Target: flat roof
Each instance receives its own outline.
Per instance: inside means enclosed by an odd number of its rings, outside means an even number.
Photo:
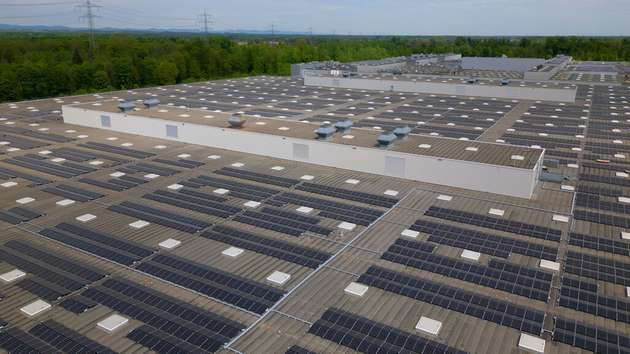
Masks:
[[[397,139],[388,150],[424,156],[438,157],[442,158],[529,169],[535,166],[543,153],[542,149],[519,147],[509,145],[471,141],[440,137],[410,135],[403,139]],[[229,114],[223,113],[210,113],[206,110],[197,110],[166,106],[159,106],[151,109],[142,108],[126,113],[129,118],[136,116],[163,119],[172,121],[198,124],[221,128],[232,129],[228,122]],[[305,123],[306,118],[301,121],[290,121],[279,119],[249,117],[245,115],[249,120],[238,130],[242,131],[311,140],[316,138],[315,131],[320,124]],[[337,133],[324,142],[368,148],[378,148],[377,137],[381,133],[362,129],[352,129],[345,134]],[[117,106],[119,101],[107,101],[98,106],[88,103],[75,105],[79,108],[115,113],[119,112]],[[512,159],[514,155],[522,156],[519,160]],[[473,152],[471,147],[477,148]],[[213,118],[204,118],[211,115]]]
[[[63,351],[53,345],[73,343],[124,353],[151,351],[150,343],[161,338],[187,349],[199,347],[168,335],[192,330],[208,334],[188,316],[205,316],[236,329],[220,343],[217,352],[284,353],[294,346],[318,353],[358,352],[315,329],[330,324],[322,318],[328,313],[356,316],[365,322],[472,353],[502,354],[516,351],[523,333],[545,339],[545,354],[588,353],[590,343],[619,345],[630,332],[630,324],[603,314],[626,314],[628,253],[628,177],[622,177],[630,157],[630,140],[625,132],[630,113],[629,86],[578,84],[578,100],[572,103],[497,100],[306,87],[298,81],[277,77],[255,77],[0,104],[0,142],[0,174],[0,181],[14,183],[0,188],[0,233],[0,275],[18,268],[27,275],[7,284],[0,282],[0,338],[16,338],[19,345],[37,346],[43,352]],[[367,120],[371,116],[394,123],[398,113],[407,121],[422,120],[447,132],[469,131],[464,124],[492,119],[477,140],[546,147],[547,170],[562,177],[558,182],[542,182],[530,200],[368,174],[66,124],[61,121],[60,109],[63,104],[104,102],[118,98],[132,101],[157,96],[162,103],[189,107],[216,106],[224,112],[207,112],[220,118],[239,111],[266,111],[277,121],[289,123],[318,116]],[[288,294],[263,316],[200,291],[201,287],[153,272],[162,258],[210,268],[236,280],[265,285],[265,291]],[[453,271],[455,263],[496,269],[522,269],[521,276],[536,271],[541,280],[550,274],[548,301],[525,296],[533,287],[515,291],[508,286],[490,286]],[[439,287],[460,294],[436,302],[427,297],[412,297],[369,281],[369,268],[390,272],[428,285],[433,295]],[[212,225],[193,233],[151,220],[140,230],[128,225],[142,218],[112,207],[127,202],[177,215],[169,221],[187,219]],[[145,306],[162,318],[178,318],[183,331],[155,332],[155,323],[134,311],[124,315],[116,300]],[[510,305],[510,313],[461,312],[463,304],[450,301],[483,296],[474,301],[501,301],[495,308]],[[279,215],[333,230],[328,236],[309,231],[293,236],[276,227],[283,219]],[[96,323],[115,314],[130,318],[124,329],[110,333],[99,329]],[[496,322],[524,310],[545,316],[517,329],[512,321]],[[53,306],[31,319],[19,310],[44,296],[56,299],[45,301]],[[414,329],[423,316],[442,323],[438,337]],[[62,222],[90,229],[102,236],[90,238],[56,228]],[[571,307],[561,288],[581,292],[586,306]],[[291,275],[282,286],[265,280],[277,271]],[[598,306],[587,301],[595,296],[619,307],[590,311]],[[354,282],[368,287],[362,297],[343,291]],[[176,305],[170,314],[151,305],[156,298]],[[161,249],[158,243],[171,238],[182,242],[176,249]],[[143,291],[135,300],[117,290],[130,286]],[[237,213],[228,217],[208,214],[218,205]],[[541,259],[561,263],[558,272],[540,268]],[[220,254],[230,246],[245,250],[236,259]],[[589,331],[577,341],[570,340],[576,325]],[[479,261],[461,258],[465,250],[479,253]],[[353,231],[338,228],[342,221],[357,224]],[[55,203],[72,196],[76,203],[63,207]],[[95,245],[121,256],[116,259],[96,250]],[[268,215],[254,222],[238,215]],[[243,205],[255,198],[262,204],[253,209]],[[304,255],[310,255],[316,266],[303,265]],[[64,341],[54,341],[56,331],[64,331]],[[62,287],[85,282],[74,292]],[[213,193],[218,187],[231,190],[224,195]],[[263,214],[264,208],[289,214]],[[296,211],[301,206],[313,209],[307,214]],[[247,234],[232,233],[220,226],[242,231]],[[156,179],[143,178],[150,173],[161,174]],[[178,190],[168,188],[174,184],[188,185]],[[122,265],[130,257],[137,257],[135,263]],[[369,220],[365,226],[350,217]],[[201,280],[208,287],[215,281],[208,278]],[[540,334],[526,331],[540,325]],[[203,233],[216,229],[222,231],[212,236]],[[233,293],[234,287],[226,284],[222,289]],[[325,189],[307,188],[309,182]],[[353,136],[365,130],[352,129]]]

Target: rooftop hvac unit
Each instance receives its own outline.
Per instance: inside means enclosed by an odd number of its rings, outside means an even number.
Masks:
[[[157,98],[152,98],[144,101],[143,103],[146,108],[152,108],[157,106],[161,103],[160,102]]]
[[[316,133],[319,139],[325,139],[329,138],[335,133],[336,129],[329,123],[323,123],[316,131]]]
[[[348,130],[352,127],[353,123],[353,121],[351,120],[346,120],[342,121],[338,121],[334,126],[336,129],[336,130],[340,132],[344,132]]]
[[[387,132],[385,133],[381,133],[378,137],[377,139],[379,147],[386,148],[390,146],[395,141],[397,137],[396,136],[393,132]]]
[[[126,112],[133,111],[135,108],[135,104],[131,102],[122,102],[118,105],[118,109],[122,112]]]
[[[242,128],[247,120],[244,118],[239,114],[233,114],[228,118],[228,122],[231,128]]]
[[[394,129],[393,133],[395,134],[397,138],[404,138],[410,134],[411,130],[411,128],[407,126],[401,126],[403,127],[398,127]]]

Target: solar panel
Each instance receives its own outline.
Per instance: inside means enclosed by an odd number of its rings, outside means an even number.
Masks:
[[[217,174],[229,176],[253,181],[261,183],[273,185],[287,188],[296,185],[301,181],[294,179],[286,178],[275,176],[232,168],[225,167],[221,169],[213,172]]]
[[[58,241],[121,264],[126,265],[130,265],[154,253],[142,245],[107,234],[95,231],[85,227],[67,223],[61,223],[53,228],[45,229],[39,232],[43,236]]]
[[[150,194],[145,194],[143,198],[174,206],[210,215],[227,218],[241,211],[241,209],[221,202],[217,202],[209,199],[203,199],[184,194],[167,191],[157,191]]]
[[[275,288],[262,284],[204,265],[171,255],[159,255],[140,264],[137,269],[196,291],[255,313],[261,314],[283,296],[284,292]]]
[[[300,246],[287,242],[273,239],[257,235],[227,226],[219,225],[212,229],[201,234],[201,236],[232,245],[239,248],[246,249],[297,264],[315,269],[332,255],[316,250]]]
[[[177,214],[135,203],[127,202],[123,202],[120,204],[108,207],[109,210],[167,227],[173,228],[177,230],[189,233],[195,233],[212,225],[209,223],[189,217],[185,217]]]
[[[233,220],[259,227],[294,236],[298,236],[307,231],[327,236],[333,231],[332,229],[295,220],[267,213],[247,210],[242,214],[236,216]]]
[[[625,333],[619,333],[589,325],[585,323],[561,317],[555,317],[555,326],[553,334],[553,340],[559,342],[584,349],[598,354],[623,353],[630,353],[630,337]]]
[[[105,281],[102,285],[89,288],[82,293],[83,296],[125,315],[144,323],[146,332],[154,333],[159,338],[167,339],[175,337],[179,341],[195,347],[195,351],[204,350],[212,352],[216,350],[240,332],[245,327],[237,322],[156,291],[120,278],[113,278]],[[143,346],[149,346],[142,339],[142,333],[136,333],[130,339],[140,342]],[[155,350],[160,348],[150,347]]]
[[[48,320],[39,324],[38,324],[29,331],[29,333],[63,352],[73,353],[86,352],[109,354],[114,354],[115,352],[100,344],[52,320]]]
[[[16,328],[11,328],[5,331],[0,331],[0,347],[10,353],[19,353],[42,354],[54,353],[55,354],[61,354],[61,351],[58,350],[26,332]]]
[[[360,276],[358,282],[381,289],[475,317],[537,335],[541,334],[544,317],[544,312],[517,305],[465,290],[411,276],[398,272],[375,266],[371,266],[365,273]]]
[[[513,252],[541,259],[545,259],[555,261],[557,257],[557,248],[554,248],[533,243],[459,227],[426,221],[419,219],[409,229],[429,234],[428,241],[451,246],[470,250],[499,257],[506,258]]]
[[[288,349],[285,353],[286,354],[317,354],[317,353],[306,349],[296,345],[294,345]]]
[[[74,187],[63,184],[56,186],[52,186],[41,190],[65,198],[73,200],[80,202],[86,202],[100,198],[105,195],[89,191]]]
[[[388,208],[393,207],[398,201],[398,199],[385,196],[353,191],[345,189],[307,182],[304,182],[296,187],[296,189],[308,192],[349,200],[363,203]]]
[[[92,142],[87,142],[78,146],[95,150],[102,151],[130,157],[142,159],[155,156],[155,154],[132,149],[105,144]]]
[[[505,262],[492,259],[488,266],[468,262],[432,253],[434,246],[423,242],[411,241],[404,239],[397,239],[382,256],[382,259],[453,278],[504,291],[536,300],[547,302],[551,285],[551,274]]]
[[[630,263],[626,263],[607,258],[594,256],[569,250],[565,264],[565,272],[585,277],[626,286],[630,286]]]
[[[309,333],[313,334],[362,353],[429,353],[464,354],[464,352],[448,346],[387,325],[382,324],[357,315],[334,308],[330,308],[309,328]]]
[[[508,220],[490,216],[446,208],[431,206],[425,213],[426,216],[473,225],[481,227],[519,234],[552,241],[559,241],[561,234],[560,230],[514,221]]]
[[[290,204],[309,207],[320,210],[319,216],[342,221],[350,222],[359,225],[367,226],[383,215],[383,211],[336,202],[325,199],[288,192],[276,196],[267,203],[277,206],[283,206]]]

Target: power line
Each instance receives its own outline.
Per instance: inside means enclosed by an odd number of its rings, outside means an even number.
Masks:
[[[94,53],[96,46],[94,35],[95,30],[95,26],[94,19],[100,17],[100,16],[94,14],[94,10],[97,9],[102,8],[102,6],[92,3],[92,0],[85,0],[84,4],[78,5],[78,9],[79,8],[85,9],[86,13],[79,18],[83,19],[87,19],[88,23],[90,40],[89,43],[89,55],[91,61],[94,57]]]
[[[203,13],[199,15],[201,19],[198,21],[204,25],[204,31],[206,35],[209,33],[209,23],[211,23],[211,15],[208,15],[206,11],[205,9]]]

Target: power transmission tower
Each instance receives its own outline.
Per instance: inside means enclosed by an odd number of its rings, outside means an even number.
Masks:
[[[96,47],[95,36],[95,24],[94,19],[101,17],[94,13],[94,9],[102,8],[102,6],[93,3],[92,0],[84,0],[84,3],[77,6],[79,8],[85,10],[85,14],[79,17],[80,19],[84,19],[88,21],[89,35],[89,56],[90,60],[93,60]]]
[[[276,24],[272,23],[271,28],[271,32],[272,36],[275,36],[275,25]]]
[[[313,27],[309,27],[308,31],[309,29],[309,35],[312,36],[313,34]]]
[[[204,10],[203,14],[199,15],[200,19],[200,21],[198,21],[204,25],[204,31],[207,36],[209,32],[209,24],[212,24],[211,15],[207,14],[206,10]]]

